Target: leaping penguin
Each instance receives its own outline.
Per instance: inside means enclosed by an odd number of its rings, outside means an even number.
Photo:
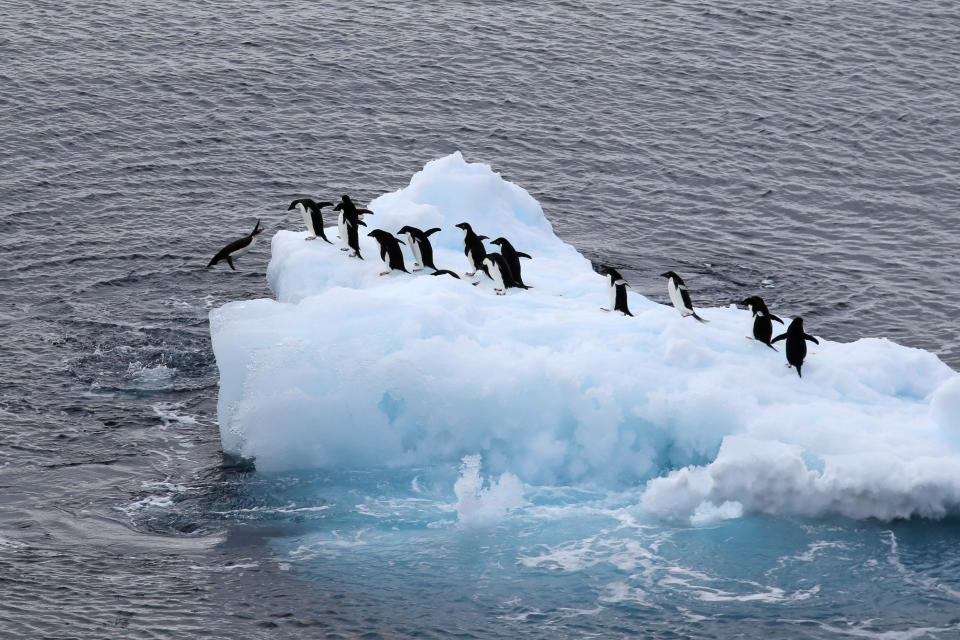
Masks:
[[[473,271],[465,273],[466,276],[471,277],[475,275],[478,270],[483,270],[484,266],[483,261],[487,254],[482,242],[487,236],[478,236],[472,229],[471,225],[465,221],[454,226],[463,230],[464,234],[464,252]]]
[[[319,237],[331,244],[333,243],[326,237],[321,212],[321,207],[333,206],[333,203],[327,202],[322,202],[318,203],[309,198],[303,198],[292,201],[288,207],[288,211],[298,209],[301,213],[303,217],[304,223],[310,235],[304,240],[313,240]]]
[[[602,308],[605,311],[616,310],[628,316],[634,315],[628,310],[627,293],[626,289],[630,286],[616,269],[609,267],[603,267],[602,272],[607,274],[609,278],[608,286],[610,301],[610,309]]]
[[[517,251],[508,240],[503,237],[499,237],[490,243],[499,246],[503,257],[506,261],[511,271],[513,279],[520,285],[526,287],[522,280],[520,258],[532,259],[530,255]]]
[[[798,376],[802,378],[801,369],[807,352],[806,341],[810,341],[819,345],[818,339],[804,332],[802,317],[798,317],[793,319],[786,332],[775,337],[771,342],[776,342],[782,339],[786,338],[786,357],[788,362],[788,366],[796,367]]]
[[[340,239],[347,242],[348,247],[354,249],[356,255],[359,257],[359,250],[349,243],[349,227],[352,224],[355,230],[358,225],[367,226],[358,217],[363,214],[374,214],[368,209],[358,209],[348,195],[341,195],[341,201],[333,209],[339,212],[338,217],[338,230]],[[342,251],[347,251],[349,248],[341,248]],[[351,220],[357,221],[352,223],[351,224]]]
[[[441,228],[432,228],[426,231],[408,225],[401,228],[397,233],[397,235],[405,234],[415,259],[413,271],[419,271],[424,267],[428,267],[437,270],[433,260],[433,253],[432,246],[429,240],[429,236],[434,233],[441,231]]]
[[[380,229],[376,229],[366,234],[376,240],[380,248],[380,256],[387,270],[380,273],[381,276],[386,275],[392,270],[398,270],[408,273],[405,267],[403,260],[402,252],[398,244],[405,244],[385,230]]]
[[[257,237],[263,230],[260,226],[260,219],[258,218],[255,226],[251,233],[240,239],[233,241],[220,250],[207,265],[208,268],[216,264],[222,260],[226,260],[232,270],[236,270],[233,261],[246,253],[256,245]]]
[[[668,271],[660,275],[668,279],[668,291],[671,301],[682,317],[691,316],[702,323],[709,322],[697,315],[693,308],[692,302],[689,293],[685,284],[681,277],[672,271]]]
[[[776,321],[783,324],[783,320],[777,316],[770,313],[765,303],[761,297],[757,296],[750,296],[737,304],[747,307],[751,311],[753,322],[753,329],[752,327],[753,338],[776,351],[776,348],[771,344],[772,328],[772,321]]]

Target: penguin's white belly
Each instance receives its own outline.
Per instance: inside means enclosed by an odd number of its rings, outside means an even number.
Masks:
[[[297,205],[301,212],[305,226],[311,236],[315,236],[316,234],[315,230],[313,229],[312,220],[310,215],[306,208],[301,204]]]
[[[257,241],[257,237],[253,237],[250,243],[243,247],[236,250],[230,254],[231,259],[240,257],[245,254],[254,247]]]
[[[617,292],[616,289],[616,285],[610,284],[608,288],[609,288],[609,296],[610,300],[609,307],[611,311],[615,309],[616,301],[616,296]]]
[[[668,291],[671,301],[677,310],[680,311],[681,315],[688,315],[692,310],[686,308],[679,289],[672,279],[668,281]]]
[[[422,265],[422,261],[420,247],[418,242],[409,234],[407,234],[408,240],[413,254],[416,261]]]
[[[473,259],[472,252],[468,249],[466,253],[466,256],[468,261],[469,269],[474,270],[475,268],[475,264]]]
[[[340,237],[345,243],[348,241],[347,228],[342,210],[338,215],[338,232]]]
[[[485,261],[485,263],[497,289],[503,290],[505,288],[503,280],[501,273],[497,264],[490,261]]]

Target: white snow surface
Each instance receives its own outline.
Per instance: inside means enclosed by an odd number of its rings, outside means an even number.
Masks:
[[[783,355],[749,339],[750,313],[732,307],[700,309],[705,325],[631,291],[628,297],[634,318],[599,310],[608,303],[606,278],[594,272],[588,260],[556,236],[536,199],[483,164],[469,163],[456,153],[428,163],[404,188],[372,200],[360,242],[365,260],[355,259],[319,240],[304,242],[307,232],[276,232],[267,278],[277,298],[228,303],[210,313],[212,340],[221,375],[218,413],[224,452],[254,458],[260,471],[326,467],[355,468],[451,464],[478,453],[489,473],[511,473],[508,494],[515,495],[513,476],[528,484],[572,484],[640,491],[640,510],[656,517],[699,523],[757,512],[814,516],[841,515],[855,518],[942,517],[960,507],[960,376],[931,353],[875,338],[812,345],[800,380]],[[368,230],[379,227],[395,233],[404,225],[443,228],[431,237],[437,266],[464,273],[468,268],[457,223],[466,221],[490,240],[502,235],[534,259],[523,261],[523,278],[533,288],[496,296],[485,275],[479,285],[429,273],[377,275],[384,269]],[[465,488],[460,501],[481,501],[478,487]],[[768,304],[789,323],[787,311]],[[336,242],[335,219],[327,235]],[[407,269],[414,261],[406,246]],[[696,277],[685,278],[695,292]]]

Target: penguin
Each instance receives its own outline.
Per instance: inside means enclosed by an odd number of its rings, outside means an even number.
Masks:
[[[319,237],[331,244],[333,243],[326,237],[321,212],[321,208],[327,206],[333,206],[333,203],[327,202],[322,202],[318,203],[309,198],[303,198],[292,201],[288,207],[288,211],[298,209],[301,213],[307,229],[310,235],[304,240],[313,240]]]
[[[786,339],[786,354],[788,365],[796,367],[798,376],[802,378],[801,369],[807,352],[806,341],[808,340],[819,345],[818,339],[804,332],[802,317],[798,317],[793,319],[786,332],[775,337],[771,342],[776,342],[782,339]]]
[[[449,270],[437,270],[431,274],[432,276],[449,275],[459,280],[461,277],[454,272]]]
[[[470,266],[474,270],[465,274],[468,278],[474,276],[478,270],[483,270],[484,263],[483,261],[486,256],[486,251],[482,241],[487,236],[478,236],[472,229],[471,225],[465,221],[454,226],[463,230],[464,234],[464,252]]]
[[[506,295],[505,289],[518,286],[512,277],[506,261],[502,255],[496,252],[492,252],[485,255],[481,269],[494,281],[495,288],[494,289],[497,295]]]
[[[415,259],[413,271],[418,271],[425,267],[429,267],[437,271],[433,261],[433,253],[432,246],[429,240],[429,236],[434,233],[439,232],[441,228],[432,228],[426,231],[407,225],[401,228],[397,233],[397,235],[405,234]]]
[[[246,253],[256,245],[257,237],[263,230],[260,226],[260,219],[258,218],[255,226],[251,233],[240,239],[233,241],[220,250],[207,265],[207,269],[222,260],[226,260],[232,270],[236,270],[233,261]]]
[[[348,248],[343,250],[347,250],[352,249],[352,253],[348,254],[348,257],[356,257],[362,260],[363,258],[360,253],[359,242],[359,226],[368,226],[359,217],[359,215],[344,215],[345,223],[345,230]]]
[[[501,236],[494,240],[490,243],[500,246],[500,250],[510,269],[513,279],[520,285],[526,288],[522,280],[520,258],[532,259],[531,256],[525,253],[516,251],[510,242]]]
[[[686,286],[681,277],[672,271],[668,271],[660,275],[668,279],[668,290],[669,296],[674,306],[680,313],[682,317],[692,316],[701,323],[709,322],[697,315],[693,308],[689,293]]]
[[[348,195],[341,195],[341,201],[333,209],[339,212],[338,217],[338,230],[340,239],[347,242],[349,248],[341,248],[342,251],[347,251],[352,247],[349,242],[349,227],[351,219],[359,220],[359,216],[363,214],[374,214],[368,209],[358,209]],[[352,223],[354,227],[359,226],[355,223]],[[359,257],[358,249],[354,249],[357,253]]]
[[[375,229],[366,235],[374,238],[377,241],[380,248],[380,256],[387,270],[380,273],[381,276],[389,274],[391,270],[399,270],[409,274],[404,265],[402,252],[398,244],[405,244],[386,231],[381,229]]]
[[[761,297],[757,296],[750,296],[737,304],[748,307],[752,315],[753,323],[753,338],[776,351],[776,349],[770,342],[772,334],[772,321],[776,321],[783,324],[783,320],[777,316],[770,313],[765,303]]]
[[[628,316],[634,316],[628,309],[626,288],[630,286],[616,269],[609,267],[602,267],[600,272],[609,276],[608,289],[610,300],[610,308],[600,308],[604,311],[609,311],[613,310],[618,311]]]

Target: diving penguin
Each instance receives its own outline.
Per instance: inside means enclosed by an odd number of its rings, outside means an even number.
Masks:
[[[257,237],[263,230],[260,226],[260,219],[258,218],[255,226],[251,233],[244,237],[230,243],[220,250],[207,265],[207,269],[222,260],[226,260],[232,270],[236,270],[233,261],[246,253],[256,245]]]
[[[386,231],[381,229],[376,229],[366,234],[376,240],[380,248],[380,256],[387,270],[380,273],[381,276],[386,275],[392,270],[398,270],[408,273],[404,265],[402,252],[398,244],[405,244]]]
[[[333,203],[327,202],[322,202],[318,203],[309,198],[303,198],[292,201],[288,207],[288,211],[298,209],[301,213],[303,217],[304,223],[310,235],[304,240],[313,240],[319,237],[331,244],[333,243],[326,237],[321,212],[321,208],[327,206],[333,206]]]
[[[418,271],[425,267],[429,267],[437,271],[433,261],[433,251],[432,246],[429,240],[429,236],[434,233],[439,232],[441,228],[432,228],[426,231],[407,225],[401,228],[397,233],[397,235],[405,234],[415,259],[413,271]]]
[[[608,285],[608,289],[610,300],[610,309],[603,308],[604,311],[616,310],[628,316],[634,315],[628,310],[627,294],[626,289],[629,285],[616,269],[608,267],[603,267],[601,272],[608,275],[609,280]]]
[[[777,316],[770,313],[765,303],[761,297],[757,296],[750,296],[737,304],[745,306],[751,311],[753,322],[752,332],[754,339],[768,346],[772,349],[777,350],[771,343],[772,329],[772,321],[776,321],[783,324],[783,320]]]
[[[771,342],[776,342],[782,339],[786,338],[786,354],[788,365],[796,367],[798,375],[802,378],[801,369],[807,352],[806,341],[810,341],[819,345],[818,339],[804,332],[802,317],[798,317],[793,319],[786,332],[775,337]]]
[[[708,322],[695,313],[689,293],[685,284],[681,277],[672,271],[668,271],[660,275],[668,279],[668,291],[671,301],[682,317],[691,316],[702,323]]]

